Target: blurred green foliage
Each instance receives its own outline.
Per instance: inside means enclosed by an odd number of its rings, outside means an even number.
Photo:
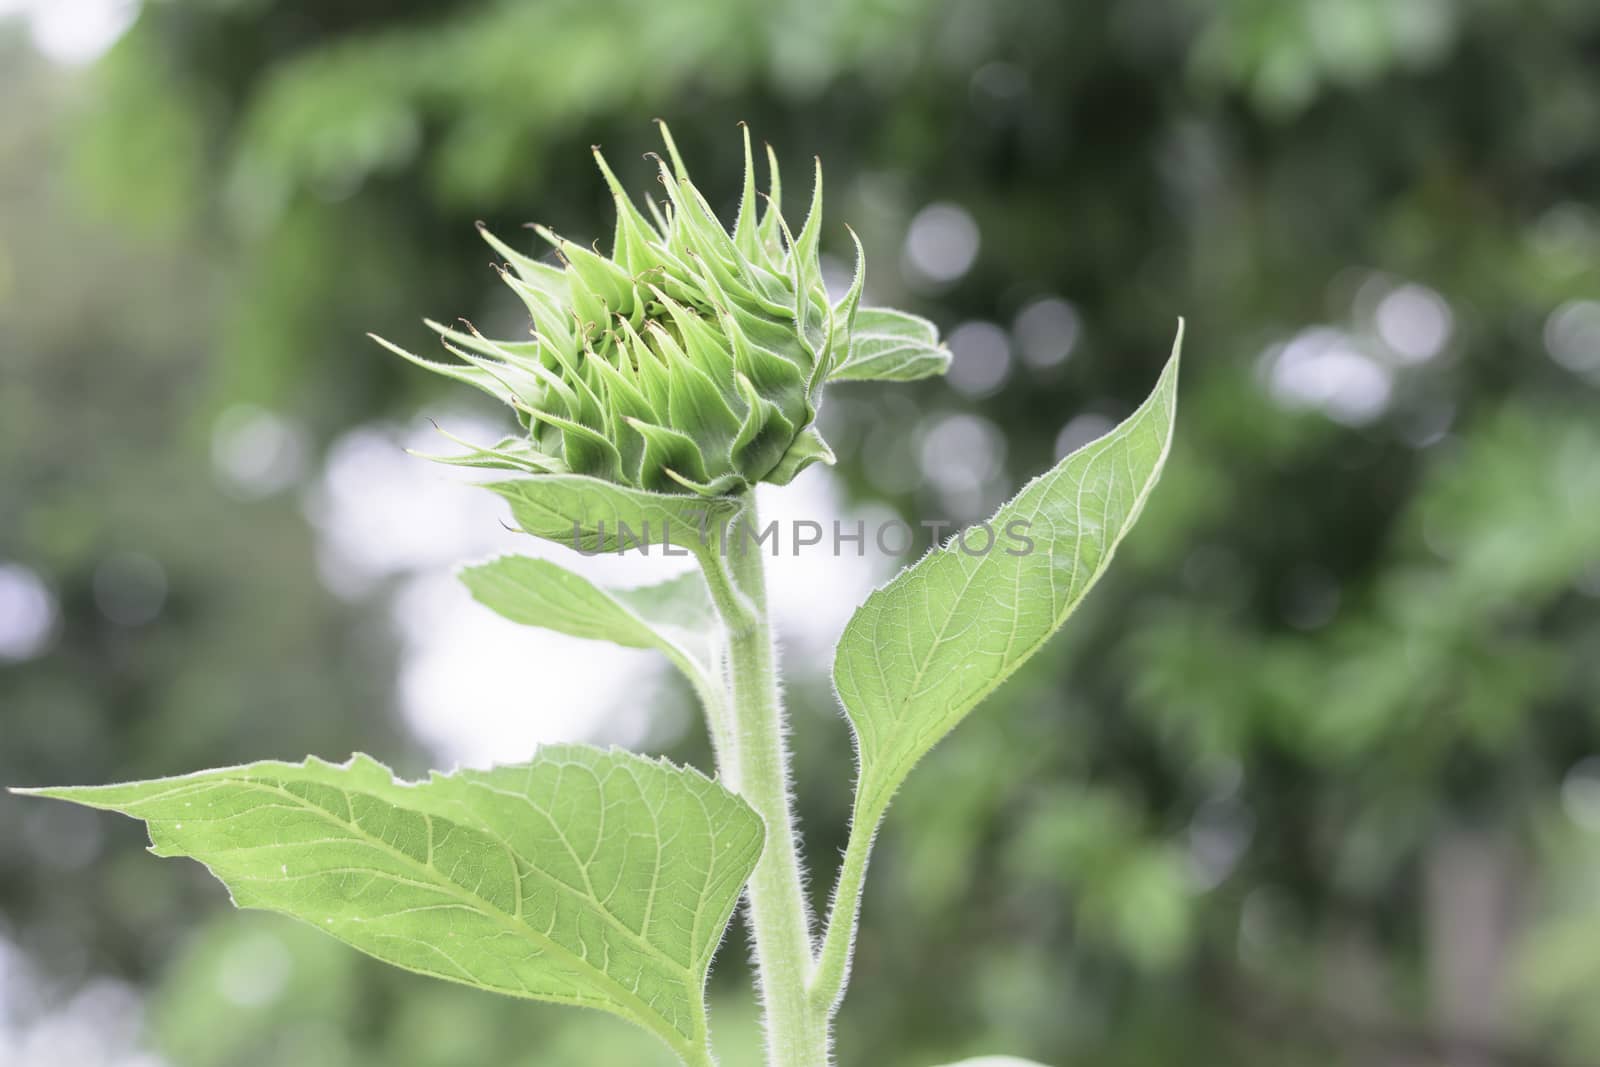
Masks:
[[[45,575],[62,608],[50,653],[0,669],[0,775],[15,784],[141,776],[257,757],[368,751],[418,761],[389,723],[392,652],[360,610],[326,593],[292,492],[239,501],[217,487],[208,451],[214,418],[244,401],[291,414],[319,443],[366,418],[413,413],[432,384],[356,339],[374,327],[421,346],[420,313],[519,328],[513,308],[493,302],[473,219],[507,232],[533,217],[577,238],[609,232],[609,203],[584,150],[602,141],[630,187],[647,188],[653,115],[667,118],[712,196],[733,199],[741,119],[798,174],[812,152],[827,160],[831,217],[852,222],[868,246],[870,300],[916,307],[955,336],[955,387],[837,390],[824,417],[853,494],[890,500],[912,518],[974,519],[1090,427],[1075,415],[1123,415],[1155,377],[1177,314],[1190,316],[1184,407],[1171,470],[1108,581],[1056,642],[914,775],[880,841],[840,1043],[853,1063],[913,1066],[1000,1049],[1054,1064],[1547,1064],[1596,1062],[1600,942],[1600,239],[1600,8],[1586,0],[553,0],[545,2],[150,0],[130,32],[88,72],[52,70],[6,38],[0,158],[0,555]],[[531,1010],[383,972],[283,923],[223,914],[182,936],[217,892],[136,854],[137,830],[0,804],[0,929],[67,986],[101,970],[131,975],[154,988],[151,1042],[173,1065],[652,1063],[653,1050],[604,1020]],[[816,664],[793,664],[801,797],[819,894],[843,839],[848,738]],[[957,205],[980,235],[971,268],[935,282],[904,243],[934,203]],[[951,425],[981,428],[974,486],[924,476],[917,459]],[[149,572],[127,561],[157,560],[166,593],[157,622],[118,624],[104,594]],[[748,1004],[716,1015],[730,1064],[751,1044]],[[718,964],[727,997],[743,977],[737,932]],[[64,830],[86,848],[40,847]]]

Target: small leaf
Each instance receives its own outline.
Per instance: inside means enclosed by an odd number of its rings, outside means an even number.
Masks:
[[[755,174],[750,131],[748,125],[741,123],[744,158],[743,182],[739,206],[733,233],[734,241],[743,257],[753,260],[760,256],[760,245],[756,227],[757,197],[755,185]]]
[[[712,630],[714,614],[704,581],[696,570],[652,586],[627,590],[606,590],[550,561],[518,556],[508,556],[463,569],[460,577],[475,599],[503,617],[524,625],[535,626],[586,639],[607,640],[629,648],[654,648],[663,651],[688,673],[697,670],[703,678],[709,658],[706,635]],[[698,683],[701,678],[691,674],[690,681]]]
[[[524,400],[502,375],[497,375],[478,365],[462,363],[443,363],[416,355],[375,334],[368,333],[371,339],[391,352],[416,365],[439,375],[473,386],[507,404],[515,407]]]
[[[370,757],[357,756],[345,764],[264,762],[167,779],[110,786],[35,790],[28,792],[131,815],[148,823],[154,854],[199,859],[228,887],[237,906],[281,912],[305,921],[370,955],[402,968],[500,993],[608,1010],[656,1033],[681,1053],[706,1047],[704,980],[736,900],[762,849],[761,821],[742,800],[697,772],[616,750],[557,745],[542,750],[530,763],[401,782]]]
[[[411,454],[437,463],[472,468],[496,469],[538,474],[561,471],[560,462],[540,451],[526,437],[505,437],[493,446],[477,446],[440,428],[441,435],[466,448],[466,452],[455,455],[437,455],[411,450]]]
[[[710,480],[706,467],[706,458],[694,438],[673,428],[632,419],[625,423],[644,440],[644,445],[640,473],[641,484],[648,490],[671,491],[674,480],[668,472],[678,471],[693,483],[704,484]]]
[[[989,551],[978,555],[986,536],[974,533],[970,548],[956,540],[932,552],[869,597],[847,625],[837,648],[834,670],[835,685],[856,733],[861,768],[856,811],[871,816],[881,813],[914,764],[1053,634],[1106,569],[1119,542],[1132,526],[1157,481],[1168,452],[1175,410],[1181,328],[1174,352],[1152,395],[1124,422],[1029,484],[989,520]]]
[[[555,295],[565,294],[567,281],[561,269],[520,252],[495,235],[480,221],[477,226],[481,237],[504,257],[517,276],[528,286]]]
[[[508,500],[517,525],[527,533],[588,552],[612,552],[633,544],[632,539],[618,537],[620,525],[626,525],[636,539],[646,539],[659,549],[665,542],[697,552],[704,543],[702,532],[718,529],[718,520],[729,518],[738,507],[733,501],[636,489],[581,475],[539,475],[528,478],[489,483],[484,486]]]
[[[939,343],[937,327],[919,316],[884,308],[861,307],[856,313],[850,333],[850,351],[829,376],[829,380],[857,380],[910,381],[945,373],[950,363],[951,353]]]
[[[844,297],[834,307],[832,313],[832,327],[828,341],[827,358],[818,365],[825,378],[831,376],[838,367],[848,359],[854,347],[853,339],[865,283],[865,251],[858,236],[852,228],[849,232],[856,251],[855,264],[852,282]],[[811,384],[814,392],[817,382],[815,375]]]
[[[836,457],[817,429],[812,425],[797,436],[777,465],[765,475],[765,480],[780,486],[789,484],[798,474],[815,462],[820,461],[830,466],[835,463]]]

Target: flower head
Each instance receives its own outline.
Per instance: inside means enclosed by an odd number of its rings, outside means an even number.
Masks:
[[[422,359],[379,340],[407,359],[496,395],[515,409],[526,433],[448,460],[533,473],[577,473],[644,490],[713,496],[737,494],[762,481],[784,484],[814,461],[832,462],[833,455],[814,426],[823,382],[848,359],[865,271],[858,242],[854,283],[837,305],[829,301],[819,262],[822,186],[819,162],[808,217],[795,234],[781,215],[778,164],[768,148],[770,188],[759,216],[749,132],[744,131],[745,173],[737,220],[725,229],[690,178],[665,124],[661,127],[668,159],[657,159],[667,199],[640,212],[596,148],[595,158],[616,202],[617,222],[610,256],[536,228],[555,251],[553,264],[522,255],[484,229],[483,236],[506,260],[501,276],[525,303],[533,324],[529,338],[496,342],[476,332],[428,322],[460,363],[444,364]]]

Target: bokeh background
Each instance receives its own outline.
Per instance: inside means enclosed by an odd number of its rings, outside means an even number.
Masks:
[[[654,116],[669,119],[703,186],[725,204],[737,189],[739,119],[779,150],[796,211],[813,153],[829,172],[827,248],[845,270],[847,220],[867,243],[870,300],[918,309],[946,329],[956,358],[947,382],[835,387],[823,414],[841,465],[808,473],[774,505],[795,515],[975,520],[1057,457],[1126,414],[1154,381],[1181,313],[1189,322],[1178,439],[1164,482],[1110,575],[1066,631],[914,774],[881,835],[841,1037],[845,1065],[912,1067],[998,1050],[1068,1065],[1535,1067],[1600,1063],[1600,122],[1600,4],[1576,0],[0,0],[0,783],[20,785],[149,777],[255,758],[371,752],[402,770],[523,758],[543,739],[618,741],[705,764],[708,749],[691,702],[655,660],[502,625],[452,584],[453,565],[514,547],[492,499],[402,449],[440,450],[427,417],[460,434],[492,433],[502,415],[381,353],[362,332],[424,346],[421,315],[520,329],[472,226],[546,222],[579,239],[608,233],[611,212],[587,149],[601,142],[632,187],[647,192]],[[234,913],[198,865],[150,859],[137,825],[67,807],[0,797],[0,1063],[10,1067],[582,1067],[665,1063],[650,1039],[604,1017],[503,1001],[385,969],[284,918]],[[819,898],[842,847],[852,757],[825,675],[832,643],[855,601],[899,560],[782,559],[777,570],[804,823]],[[756,1063],[744,934],[735,926],[712,981],[724,1063]],[[607,579],[645,580],[667,564],[638,558],[587,562]]]

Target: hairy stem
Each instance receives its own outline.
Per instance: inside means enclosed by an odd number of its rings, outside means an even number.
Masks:
[[[699,1045],[689,1046],[679,1049],[679,1055],[686,1067],[719,1067],[707,1044],[703,1042]]]
[[[861,902],[861,895],[873,842],[883,816],[882,805],[866,810],[858,803],[852,815],[849,837],[829,911],[825,933],[808,986],[808,994],[814,1011],[829,1019],[836,1013],[848,981]]]
[[[827,1014],[816,1012],[806,990],[813,964],[810,914],[804,891],[796,825],[789,794],[789,759],[773,639],[767,612],[764,566],[757,546],[740,536],[738,522],[757,523],[753,495],[748,495],[726,543],[703,546],[700,556],[708,585],[727,632],[727,659],[732,702],[733,766],[720,766],[724,783],[744,797],[766,823],[766,844],[747,891],[767,1040],[769,1067],[827,1067],[830,1052]]]
[[[739,764],[737,741],[730,698],[724,680],[727,669],[724,650],[720,641],[713,644],[709,660],[709,676],[694,658],[684,653],[669,653],[689,682],[704,711],[718,771],[725,782],[737,781]]]

